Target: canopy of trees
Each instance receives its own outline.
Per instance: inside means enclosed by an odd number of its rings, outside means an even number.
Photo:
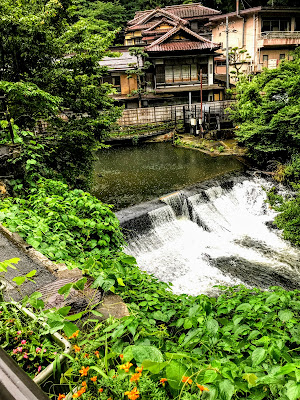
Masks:
[[[245,77],[237,86],[238,98],[238,103],[234,115],[234,119],[239,126],[237,133],[238,139],[249,149],[249,154],[255,161],[263,164],[270,160],[275,159],[285,162],[292,155],[299,152],[300,148],[300,54],[299,50],[295,53],[293,61],[282,61],[277,69],[267,70],[253,78],[250,83]]]

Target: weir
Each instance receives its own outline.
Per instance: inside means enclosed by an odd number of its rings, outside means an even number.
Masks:
[[[128,245],[125,251],[136,257],[139,267],[163,281],[172,283],[174,292],[179,293],[216,295],[218,291],[215,285],[232,286],[242,284],[248,287],[259,287],[265,290],[271,286],[280,286],[289,290],[300,288],[299,281],[300,251],[281,238],[281,232],[273,227],[272,222],[276,214],[265,201],[266,197],[264,188],[270,188],[272,183],[262,178],[244,174],[242,175],[232,175],[222,179],[209,181],[162,197],[154,201],[142,204],[119,211],[117,214],[126,237]]]

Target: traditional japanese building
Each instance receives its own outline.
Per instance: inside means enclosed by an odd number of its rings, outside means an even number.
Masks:
[[[220,82],[216,82],[214,76],[214,58],[219,54],[215,53],[222,45],[211,40],[211,29],[206,26],[211,16],[220,14],[220,11],[205,7],[199,3],[195,3],[137,12],[134,19],[128,22],[125,37],[124,46],[112,49],[121,52],[121,60],[128,58],[130,47],[142,47],[147,54],[150,65],[146,72],[145,79],[145,90],[142,97],[142,105],[181,104],[191,101],[200,102],[200,89],[202,88],[203,101],[223,100],[224,86]],[[114,95],[115,99],[126,104],[126,107],[137,107],[136,95],[132,95],[132,87],[137,88],[137,79],[134,75],[127,79],[128,71],[132,63],[123,66],[122,70],[118,69],[116,61],[112,59],[109,66],[109,60],[105,60],[99,64],[108,66],[111,76],[120,76],[120,94]],[[123,81],[125,76],[128,82]]]

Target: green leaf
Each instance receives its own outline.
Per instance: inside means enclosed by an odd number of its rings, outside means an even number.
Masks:
[[[279,319],[283,322],[286,322],[292,318],[293,318],[294,314],[289,310],[283,310],[279,311],[278,315]]]
[[[120,286],[125,286],[125,285],[122,278],[117,278],[117,281]]]
[[[57,310],[60,315],[65,316],[68,314],[71,308],[71,306],[64,306],[66,307],[61,307],[61,308]]]
[[[67,337],[69,337],[78,330],[78,328],[75,324],[71,323],[73,322],[65,321],[63,327],[64,333],[65,333]]]
[[[286,390],[286,394],[289,400],[297,400],[300,396],[300,384],[290,380],[285,386]]]
[[[105,378],[109,378],[108,377],[103,370],[96,366],[90,366],[90,369],[93,370],[94,370],[103,377]]]
[[[214,319],[209,319],[206,324],[207,331],[212,334],[214,335],[218,332],[219,326],[218,322]]]
[[[26,277],[30,278],[34,276],[35,276],[37,271],[35,270],[30,271],[27,275],[26,273]]]
[[[169,385],[174,389],[179,389],[182,385],[182,380],[183,376],[187,376],[187,374],[188,368],[182,364],[176,361],[172,360],[166,367],[166,377],[168,380]]]
[[[124,263],[132,266],[136,264],[136,259],[134,257],[130,256],[126,256],[121,258],[121,262],[123,262]]]
[[[63,295],[64,295],[65,299],[66,299],[69,294],[71,289],[73,285],[72,283],[69,283],[63,286],[58,290],[58,294]]]
[[[27,277],[21,276],[19,276],[12,279],[12,281],[13,281],[18,285],[20,286],[21,285],[25,282],[26,278]]]
[[[135,345],[136,346],[132,346],[132,352],[133,356],[137,363],[142,363],[146,360],[149,360],[155,362],[163,362],[164,360],[163,356],[160,350],[153,346]]]
[[[219,383],[220,396],[220,400],[230,400],[232,397],[234,393],[234,385],[228,380],[224,380]]]
[[[149,360],[145,360],[142,364],[142,365],[144,368],[146,370],[152,373],[153,374],[157,374],[164,368],[168,365],[169,361],[161,362],[154,362]]]
[[[214,382],[217,378],[218,377],[218,373],[214,370],[206,370],[203,377],[202,382],[203,384],[210,383]]]
[[[251,373],[247,373],[243,375],[243,379],[247,381],[251,386],[255,386],[256,382],[258,378],[255,374]]]
[[[253,366],[257,366],[258,365],[264,360],[266,353],[265,349],[261,347],[259,347],[255,349],[251,355],[252,362]]]
[[[83,290],[88,278],[84,277],[77,281],[78,282],[73,283],[73,288],[76,290],[81,290],[81,291]]]

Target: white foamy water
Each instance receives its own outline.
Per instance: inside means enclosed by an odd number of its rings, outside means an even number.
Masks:
[[[267,228],[266,222],[273,220],[276,215],[265,202],[266,195],[261,185],[268,186],[268,182],[258,178],[236,181],[231,189],[225,189],[218,185],[208,188],[190,196],[175,194],[165,198],[166,205],[148,213],[151,223],[151,229],[146,233],[137,234],[129,240],[126,252],[135,256],[140,268],[156,276],[159,280],[172,283],[174,293],[186,293],[194,295],[202,293],[213,294],[215,285],[231,285],[244,284],[249,287],[257,286],[265,288],[272,285],[294,288],[299,277],[299,252],[281,238],[279,231]],[[181,208],[179,216],[177,207]]]

